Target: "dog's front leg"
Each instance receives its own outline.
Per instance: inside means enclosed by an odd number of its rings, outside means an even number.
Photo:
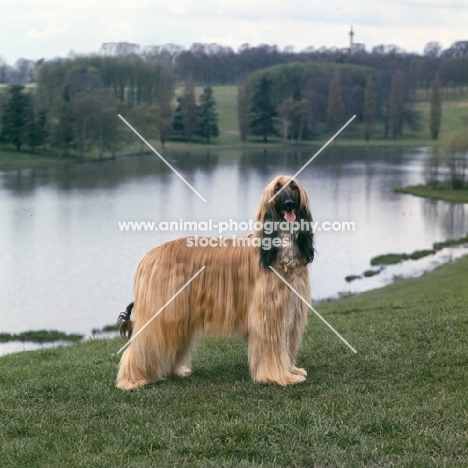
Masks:
[[[284,386],[304,382],[306,373],[295,367],[294,359],[303,329],[302,322],[299,327],[293,314],[288,310],[291,304],[286,289],[280,284],[273,285],[270,283],[257,286],[249,312],[249,340],[248,349],[250,370],[253,381],[261,383],[274,383]]]

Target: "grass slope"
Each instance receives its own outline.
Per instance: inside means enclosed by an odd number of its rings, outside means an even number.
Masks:
[[[468,187],[461,190],[452,190],[447,183],[439,183],[437,187],[435,188],[425,185],[420,185],[401,187],[395,188],[395,192],[399,193],[410,194],[416,196],[437,200],[441,200],[456,203],[468,203]]]
[[[74,158],[66,157],[59,158],[55,152],[51,151],[45,151],[38,149],[34,154],[27,149],[24,149],[20,152],[18,152],[11,147],[5,146],[0,146],[0,170],[5,171],[26,168],[42,167],[69,163],[75,160]]]
[[[245,345],[236,340],[208,340],[198,348],[194,361],[194,374],[187,379],[170,379],[132,393],[119,392],[114,387],[120,339],[92,341],[63,348],[10,355],[0,358],[0,467],[152,467],[157,466],[216,467],[389,467],[466,467],[468,458],[468,355],[466,341],[468,333],[468,257],[415,279],[400,281],[385,288],[338,301],[321,304],[318,309],[359,351],[355,356],[312,315],[300,352],[299,364],[309,370],[307,383],[288,388],[253,384],[249,379]]]

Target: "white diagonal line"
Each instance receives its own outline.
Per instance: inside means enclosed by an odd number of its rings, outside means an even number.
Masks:
[[[118,116],[137,136],[157,155],[181,180],[201,199],[205,202],[207,201],[187,180],[166,160],[149,142],[138,133],[136,129],[131,126],[119,113]]]
[[[173,301],[207,266],[203,266],[200,270],[177,291],[159,310],[151,319],[147,321],[143,327],[119,350],[117,354],[120,354],[125,348],[129,346],[134,339],[146,328],[149,324],[153,320]]]
[[[311,304],[306,301],[284,278],[271,266],[269,268],[296,294],[322,321],[349,347],[354,353],[358,353],[357,352],[339,333],[320,315]]]
[[[355,119],[356,115],[354,115],[339,131],[335,133],[335,135],[331,137],[329,141],[322,146],[320,150],[319,150],[291,177],[283,186],[279,191],[274,194],[274,196],[269,199],[268,202],[269,203],[286,188],[288,184],[314,160],[340,133],[351,123],[351,121]]]

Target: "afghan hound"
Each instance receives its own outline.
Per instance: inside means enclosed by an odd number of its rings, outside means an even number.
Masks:
[[[247,237],[234,239],[198,238],[198,245],[194,245],[194,238],[187,237],[168,242],[149,251],[138,266],[134,283],[134,300],[120,316],[118,321],[121,334],[129,338],[135,336],[122,356],[116,382],[117,388],[129,390],[157,381],[171,375],[182,377],[191,375],[190,356],[198,336],[210,333],[220,336],[239,335],[247,340],[250,375],[255,382],[278,384],[282,386],[303,382],[306,378],[307,370],[296,367],[296,357],[307,320],[308,308],[294,292],[272,271],[271,267],[308,302],[311,295],[307,266],[314,259],[312,219],[308,195],[300,183],[288,176],[281,175],[274,178],[264,189],[255,222],[256,230]],[[191,282],[161,312],[161,308],[203,267],[207,267]]]

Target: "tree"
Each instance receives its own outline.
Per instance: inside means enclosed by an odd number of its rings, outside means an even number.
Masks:
[[[117,132],[123,122],[118,118],[119,110],[123,105],[112,95],[110,91],[104,88],[100,88],[92,91],[92,96],[95,100],[97,105],[97,127],[95,132],[95,136],[99,151],[99,158],[102,159],[106,150],[110,152],[114,158],[116,151],[120,148],[123,138],[123,132]]]
[[[310,109],[310,103],[304,99],[293,99],[291,98],[284,100],[278,108],[278,113],[283,123],[283,138],[285,142],[289,137],[291,141],[296,140],[297,145],[301,143],[302,139],[311,127],[312,117]]]
[[[431,85],[430,102],[430,121],[429,125],[430,129],[431,137],[434,140],[438,139],[441,124],[442,106],[441,99],[440,82],[439,77],[437,74]]]
[[[216,137],[219,135],[218,120],[218,115],[216,111],[216,102],[213,96],[213,92],[211,87],[205,87],[202,94],[200,95],[197,116],[197,126],[196,133],[203,138],[205,138],[209,144],[211,137]]]
[[[275,108],[272,103],[271,88],[272,84],[271,80],[264,76],[263,76],[252,97],[251,104],[251,109],[249,125],[249,132],[254,135],[262,136],[264,142],[268,142],[268,136],[277,134],[275,126],[275,119],[277,115]]]
[[[68,88],[67,86],[62,93],[53,101],[48,113],[49,127],[50,129],[49,134],[52,145],[56,147],[58,152],[58,156],[61,157],[63,152],[66,157],[68,155],[68,151],[74,140],[74,122],[73,111]]]
[[[173,79],[172,75],[166,67],[160,67],[159,76],[159,81],[157,89],[157,95],[156,102],[159,109],[156,125],[158,130],[160,141],[163,147],[172,129],[172,118],[173,112],[171,103],[173,95]]]
[[[383,130],[384,138],[388,138],[390,130],[390,94],[392,79],[392,71],[385,69],[387,70],[378,70],[373,78],[374,83],[374,87],[376,91],[376,96],[377,120],[383,122]]]
[[[442,45],[438,42],[434,41],[426,44],[424,48],[424,56],[427,57],[437,57],[439,56],[442,49]]]
[[[193,135],[196,129],[197,119],[197,106],[195,96],[195,91],[191,74],[185,82],[183,96],[180,103],[182,116],[183,130],[185,137],[188,142],[192,142]]]
[[[301,144],[303,137],[307,137],[312,127],[312,116],[310,103],[305,99],[294,100],[291,118],[292,118],[291,139],[296,139],[297,144]]]
[[[282,124],[282,131],[284,143],[286,143],[290,134],[291,122],[291,116],[292,112],[293,102],[292,98],[288,98],[281,103],[277,108],[277,112]]]
[[[110,152],[113,157],[115,157],[117,151],[121,148],[123,131],[122,121],[118,117],[118,107],[109,106],[104,108],[101,113],[101,148],[100,153],[101,155],[106,150]]]
[[[177,104],[173,114],[172,125],[172,130],[174,135],[181,136],[185,136],[185,132],[183,118],[182,106],[183,96],[179,96],[177,99]]]
[[[441,167],[442,159],[440,154],[438,145],[435,145],[431,147],[430,146],[428,154],[424,162],[424,173],[425,183],[431,187],[435,189],[439,181],[439,177],[441,173]]]
[[[365,140],[369,141],[375,129],[376,111],[376,99],[375,92],[372,75],[370,73],[366,81],[366,85],[364,95],[364,107],[363,112],[364,128],[364,132]]]
[[[390,122],[392,135],[394,139],[395,139],[402,134],[403,119],[404,107],[404,100],[403,77],[401,72],[399,70],[393,74],[391,87],[389,109],[390,107]]]
[[[242,82],[238,85],[237,106],[237,113],[239,130],[241,141],[245,142],[247,139],[249,129],[249,125],[250,101],[250,91],[248,75],[246,74]]]
[[[327,115],[327,124],[330,132],[334,133],[340,128],[343,123],[345,110],[343,101],[342,96],[341,87],[341,83],[339,71],[337,71],[334,75],[330,83],[329,88],[328,96]]]
[[[30,93],[25,93],[23,85],[13,85],[8,89],[9,95],[7,100],[4,106],[2,118],[2,130],[1,137],[3,141],[11,143],[15,146],[17,151],[21,151],[21,146],[25,143],[27,134],[28,117],[30,113],[31,99]]]
[[[80,93],[72,100],[73,117],[75,133],[75,141],[77,141],[79,153],[81,158],[84,158],[85,150],[89,149],[93,143],[97,141],[98,137],[97,132],[99,124],[98,117],[100,115],[98,102],[90,95],[84,93]]]
[[[42,146],[44,150],[48,139],[48,124],[47,115],[48,111],[44,108],[37,110],[36,117],[36,123],[38,135],[38,144]]]
[[[36,111],[34,99],[30,98],[27,114],[26,131],[25,140],[33,153],[34,153],[36,146],[45,146],[47,135],[47,111],[43,109]]]
[[[159,135],[158,124],[160,117],[160,108],[156,105],[149,106],[142,104],[143,105],[136,106],[131,109],[128,114],[128,119],[130,123],[138,132],[141,135],[148,141],[157,138]],[[130,131],[131,140],[134,141],[135,137],[140,143],[140,153],[142,153],[146,145],[135,135],[133,131]]]
[[[449,168],[451,181],[452,189],[458,190],[463,188],[467,177],[468,161],[468,132],[464,131],[452,132],[448,137],[445,143],[445,151],[447,164]]]

